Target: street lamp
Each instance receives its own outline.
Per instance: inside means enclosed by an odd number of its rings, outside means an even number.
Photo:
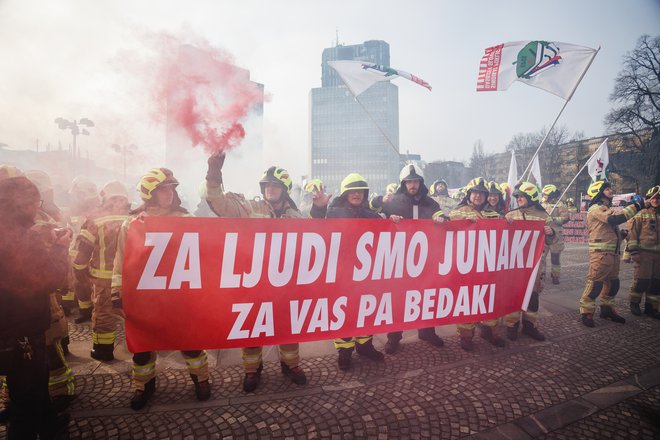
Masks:
[[[94,122],[87,118],[82,118],[78,121],[74,120],[72,121],[59,117],[54,121],[61,130],[70,129],[73,137],[73,149],[72,153],[74,158],[76,157],[76,139],[79,134],[86,135],[90,134],[88,130],[83,127],[95,127]],[[83,126],[82,131],[79,127]]]
[[[111,148],[117,152],[121,153],[123,158],[123,180],[125,183],[127,178],[126,171],[126,158],[127,154],[133,154],[133,151],[137,150],[137,146],[133,144],[121,146],[117,144],[111,144]]]

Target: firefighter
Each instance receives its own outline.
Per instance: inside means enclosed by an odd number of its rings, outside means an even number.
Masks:
[[[67,289],[64,283],[60,289],[53,291],[50,296],[51,312],[51,325],[46,334],[46,351],[49,370],[49,391],[56,409],[65,409],[75,397],[75,377],[66,360],[69,331],[64,311],[58,300],[59,292]],[[38,188],[42,201],[41,206],[38,211],[33,229],[43,234],[48,235],[55,231],[71,231],[61,227],[64,225],[50,214],[54,215],[61,220],[61,212],[54,202],[52,185],[49,176],[44,171],[32,170],[25,173],[27,178],[31,180]]]
[[[312,218],[353,218],[382,219],[379,215],[369,208],[369,188],[365,178],[356,173],[351,173],[342,180],[340,188],[340,197],[334,198],[328,207],[329,199],[322,190],[315,193],[314,202],[311,211]],[[339,338],[334,340],[334,345],[338,352],[338,365],[341,370],[349,370],[352,365],[352,353],[354,348],[358,355],[377,362],[382,362],[384,358],[383,354],[376,350],[373,344],[373,335],[365,335],[346,338]]]
[[[543,186],[542,193],[542,206],[551,217],[552,221],[557,225],[558,240],[550,246],[551,266],[551,278],[554,285],[560,284],[561,265],[560,260],[561,253],[565,248],[563,236],[563,230],[562,226],[570,220],[570,215],[567,207],[563,202],[559,200],[560,192],[555,185],[550,184]]]
[[[114,359],[113,353],[115,338],[115,315],[112,310],[110,294],[114,257],[116,251],[118,235],[122,224],[127,219],[130,206],[127,192],[123,184],[117,181],[113,181],[106,184],[101,191],[102,203],[98,209],[90,215],[82,226],[78,236],[73,267],[75,276],[75,290],[77,298],[90,298],[93,304],[92,323],[92,334],[93,348],[90,354],[92,358],[101,361],[110,361]]]
[[[449,196],[447,183],[444,179],[440,179],[433,182],[433,183],[429,189],[429,194],[438,204],[443,212],[447,213],[453,210],[457,206],[457,202]]]
[[[540,204],[540,192],[537,186],[529,182],[522,182],[515,187],[512,195],[517,201],[518,207],[508,212],[504,218],[511,220],[544,220],[545,243],[536,278],[532,291],[527,310],[522,312],[522,333],[538,341],[544,341],[545,337],[536,327],[539,307],[539,295],[544,287],[546,257],[550,248],[558,239],[558,227],[552,220]],[[513,341],[517,340],[521,317],[521,312],[514,312],[505,316],[504,320],[507,328],[507,338]]]
[[[425,185],[422,171],[417,165],[407,164],[402,169],[399,176],[400,183],[399,188],[395,194],[376,197],[371,200],[371,208],[377,211],[381,211],[387,217],[396,222],[402,219],[431,219],[437,223],[442,223],[446,219],[437,202],[428,196],[428,190]],[[434,327],[418,329],[418,337],[437,347],[442,347],[445,343],[435,332]],[[403,331],[388,333],[385,348],[386,354],[393,354],[398,350]]]
[[[588,187],[587,194],[591,197],[588,210],[587,221],[589,248],[589,272],[587,276],[585,288],[580,299],[581,322],[588,327],[594,327],[593,314],[596,308],[596,298],[600,297],[601,304],[599,317],[619,323],[625,323],[625,319],[614,310],[615,298],[620,286],[619,275],[619,269],[622,237],[618,226],[628,220],[645,207],[644,200],[638,195],[633,196],[632,203],[616,213],[611,207],[614,191],[609,181],[598,180],[594,182]]]
[[[223,191],[222,168],[225,158],[224,153],[217,153],[208,158],[208,170],[206,178],[207,193],[206,197],[210,207],[216,215],[220,217],[243,218],[247,217],[260,218],[303,218],[289,194],[292,187],[291,177],[285,169],[275,166],[269,167],[264,173],[259,183],[263,200],[246,200],[242,194],[227,192]],[[279,344],[279,352],[281,372],[295,384],[304,385],[307,381],[304,371],[300,368],[299,343]],[[243,384],[244,392],[253,392],[259,385],[263,367],[262,352],[262,347],[248,347],[242,349],[242,355],[245,374]]]
[[[74,288],[75,280],[75,276],[73,270],[73,263],[76,257],[76,245],[78,236],[84,223],[92,212],[98,208],[100,202],[96,184],[86,177],[78,176],[73,180],[71,189],[69,193],[70,197],[70,207],[67,220],[68,226],[73,230],[73,237],[72,246],[70,250],[70,257],[72,265],[72,270],[69,279],[69,289],[66,295],[63,296],[62,301],[66,313],[77,305],[80,314],[74,320],[75,323],[80,324],[91,320],[93,305],[91,297],[91,289],[78,289],[77,295]]]
[[[9,423],[7,434],[9,439],[56,438],[57,432],[68,424],[68,415],[57,416],[48,394],[48,376],[45,334],[50,325],[50,311],[51,293],[64,284],[68,267],[67,250],[71,236],[70,232],[42,228],[37,230],[33,227],[42,199],[37,187],[26,177],[20,176],[4,178],[0,176],[0,273],[0,375],[6,375],[11,401],[10,408],[7,413]]]
[[[488,190],[487,202],[483,209],[483,215],[487,218],[503,218],[505,211],[505,202],[504,195],[498,183],[493,181],[490,181],[487,186]]]
[[[138,221],[147,216],[180,217],[189,215],[187,210],[181,206],[181,201],[176,190],[179,183],[168,168],[152,168],[140,178],[137,189],[143,202],[141,206],[130,212],[130,216],[123,222],[118,236],[117,247],[113,264],[113,272],[111,286],[111,297],[113,312],[124,317],[121,298],[122,292],[122,273],[126,239],[129,226],[131,222]],[[156,352],[141,352],[133,354],[132,371],[132,377],[134,392],[129,405],[134,410],[142,409],[153,395],[156,388]],[[197,400],[204,401],[210,399],[211,387],[209,380],[208,363],[207,354],[204,350],[187,350],[181,352],[194,385]]]
[[[634,273],[633,280],[629,293],[630,309],[633,314],[639,316],[643,313],[640,308],[642,297],[646,294],[644,313],[660,320],[660,185],[656,185],[648,190],[646,194],[646,199],[649,206],[641,211],[630,220],[632,222],[627,239],[627,249],[634,264],[633,269]]]
[[[569,214],[573,213],[577,213],[579,212],[577,207],[575,204],[574,198],[570,197],[569,196],[566,200],[566,204]]]
[[[449,218],[452,220],[469,219],[474,220],[486,218],[500,218],[500,214],[492,208],[489,208],[490,187],[482,176],[470,181],[466,186],[466,195],[456,208],[449,213]],[[480,336],[493,345],[497,347],[504,347],[506,343],[499,333],[499,318],[493,319],[481,322],[481,327]],[[474,350],[474,344],[472,340],[477,323],[471,322],[456,325],[460,340],[460,345],[463,350],[470,351]]]

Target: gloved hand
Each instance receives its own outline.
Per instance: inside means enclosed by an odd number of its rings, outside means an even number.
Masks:
[[[218,186],[222,184],[222,168],[226,156],[224,152],[216,152],[209,157],[207,161],[208,165],[206,180],[215,184]]]
[[[637,194],[635,194],[631,199],[631,203],[635,205],[636,206],[638,211],[644,208],[645,206],[645,202],[643,197]]]

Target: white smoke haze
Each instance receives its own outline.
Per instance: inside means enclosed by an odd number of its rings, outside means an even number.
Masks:
[[[255,158],[242,145],[230,152],[226,165],[226,189],[257,194],[259,176],[268,165],[276,164],[289,169],[295,183],[308,173],[309,89],[320,86],[322,50],[337,43],[357,44],[374,38],[389,42],[392,66],[420,75],[434,87],[431,93],[413,84],[399,83],[401,151],[420,153],[425,161],[469,158],[475,140],[482,139],[486,152],[500,152],[515,133],[535,131],[552,123],[563,102],[550,94],[517,84],[502,93],[475,93],[478,64],[485,48],[502,42],[543,38],[602,48],[559,122],[570,129],[584,131],[587,137],[604,134],[602,119],[610,107],[608,99],[624,53],[631,50],[642,33],[657,35],[660,7],[657,2],[634,2],[634,6],[613,0],[558,1],[541,11],[536,3],[517,0],[505,3],[419,0],[410,4],[393,0],[321,3],[298,0],[236,2],[203,0],[187,3],[178,1],[140,2],[121,0],[111,2],[0,0],[0,97],[0,141],[15,150],[57,148],[68,150],[73,138],[67,130],[60,130],[53,120],[58,117],[75,120],[85,117],[95,121],[89,135],[77,137],[82,157],[91,157],[98,165],[120,171],[123,167],[122,155],[111,149],[112,144],[138,146],[126,166],[132,181],[147,168],[165,165],[166,126],[152,120],[149,84],[163,79],[136,74],[151,55],[146,35],[174,34],[185,44],[207,39],[210,44],[233,55],[237,66],[250,71],[250,80],[263,84],[271,100],[264,105],[263,127],[248,130],[262,130],[263,151]],[[203,156],[182,165],[180,181],[194,193],[206,169]]]

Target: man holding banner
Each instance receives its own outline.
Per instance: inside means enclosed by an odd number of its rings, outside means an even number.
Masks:
[[[383,197],[376,197],[371,202],[372,209],[381,210],[388,217],[396,221],[403,219],[432,219],[438,223],[442,223],[445,218],[437,202],[428,195],[429,191],[424,184],[424,178],[421,169],[413,164],[406,164],[399,174],[400,182],[399,188],[395,194]],[[418,337],[422,340],[426,341],[437,347],[442,347],[445,343],[435,332],[434,327],[418,329]],[[386,354],[394,354],[398,349],[403,331],[393,332],[387,334],[388,341],[385,347]]]
[[[113,308],[117,314],[122,315],[122,276],[126,239],[130,223],[142,221],[144,217],[151,216],[180,217],[189,215],[187,210],[180,206],[181,202],[176,191],[178,182],[169,169],[163,168],[152,168],[140,178],[137,188],[143,201],[143,205],[131,212],[131,216],[123,224],[119,234],[112,275],[111,296]],[[131,409],[136,410],[142,409],[155,392],[156,386],[156,351],[146,351],[133,354],[132,377],[135,391],[130,403]],[[210,389],[207,354],[204,350],[187,350],[181,351],[191,377],[194,383],[196,396],[198,400],[202,401],[210,399]],[[131,319],[131,315],[126,318]]]
[[[206,178],[206,198],[213,212],[219,217],[244,218],[303,218],[289,194],[292,188],[292,179],[286,170],[280,167],[272,166],[265,171],[259,183],[263,200],[246,200],[243,195],[229,192],[225,193],[222,186],[222,168],[225,158],[224,153],[215,153],[208,160],[208,170]],[[243,388],[245,392],[253,392],[258,386],[263,368],[262,347],[248,347],[242,349],[243,362],[245,373]],[[302,385],[306,383],[306,377],[299,365],[299,343],[279,344],[279,352],[281,363],[281,372],[295,384]]]

